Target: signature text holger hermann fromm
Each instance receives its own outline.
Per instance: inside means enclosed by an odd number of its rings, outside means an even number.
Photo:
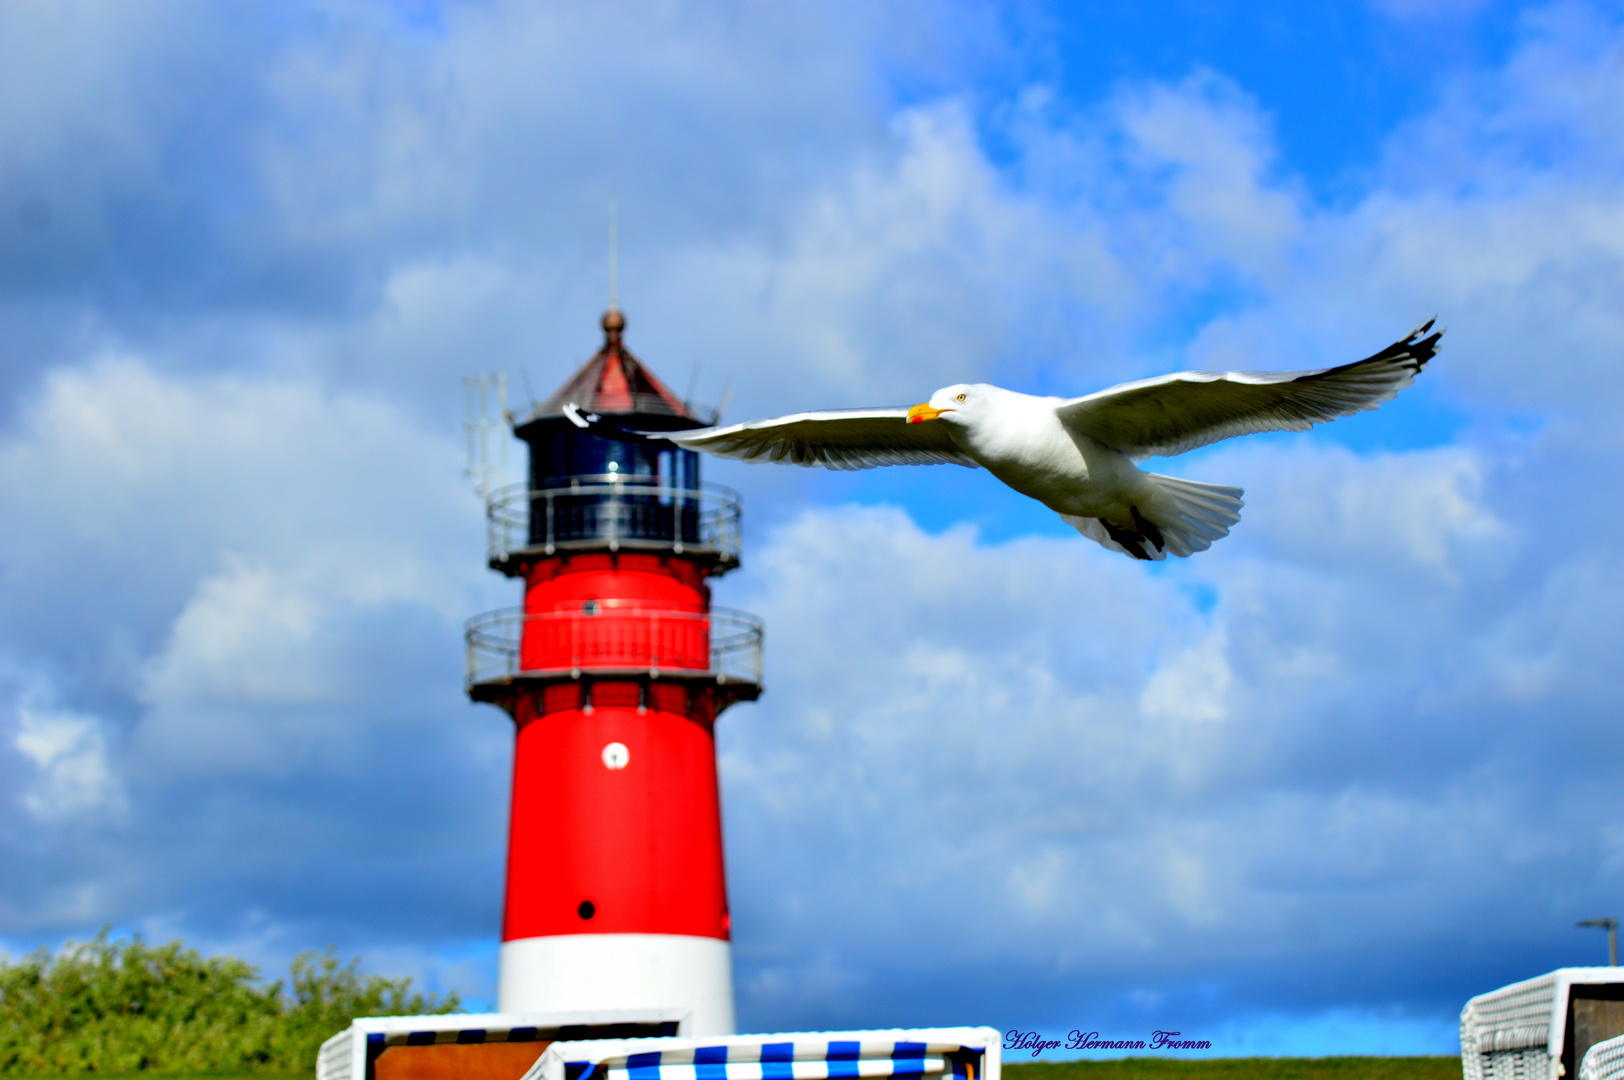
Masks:
[[[1116,1050],[1200,1050],[1211,1049],[1210,1040],[1180,1039],[1181,1033],[1158,1030],[1152,1032],[1149,1039],[1129,1039],[1119,1040],[1101,1039],[1097,1031],[1085,1033],[1077,1030],[1071,1030],[1065,1040],[1042,1038],[1038,1032],[1012,1029],[1006,1033],[1002,1046],[1004,1050],[1029,1050],[1034,1058],[1045,1051],[1058,1049],[1077,1050],[1109,1049]]]

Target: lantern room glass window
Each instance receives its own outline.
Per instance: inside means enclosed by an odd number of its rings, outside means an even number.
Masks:
[[[695,452],[656,443],[621,442],[592,435],[561,419],[535,426],[524,434],[531,446],[531,480],[532,496],[530,539],[533,544],[615,538],[697,544],[700,539],[700,458]],[[550,501],[550,520],[541,510]]]

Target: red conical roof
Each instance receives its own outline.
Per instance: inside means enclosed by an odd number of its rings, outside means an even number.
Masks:
[[[561,415],[565,404],[574,403],[584,410],[602,415],[671,416],[701,424],[701,419],[624,347],[621,340],[626,321],[618,309],[611,307],[601,319],[606,338],[603,347],[578,370],[536,410],[533,418]]]

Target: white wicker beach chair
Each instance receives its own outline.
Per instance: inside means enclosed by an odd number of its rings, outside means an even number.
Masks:
[[[380,1069],[384,1074],[401,1071],[377,1064],[385,1052],[417,1058],[405,1070],[413,1077],[442,1077],[452,1080],[510,1069],[507,1075],[517,1077],[553,1042],[607,1037],[679,1035],[686,1031],[692,1013],[686,1008],[535,1013],[447,1014],[359,1018],[321,1044],[316,1063],[315,1080],[378,1080]],[[482,1068],[479,1057],[500,1057],[501,1069]]]
[[[1580,1080],[1624,1080],[1624,1034],[1593,1045],[1584,1055],[1579,1072]]]
[[[1560,1080],[1576,1076],[1588,1050],[1624,1033],[1624,967],[1565,968],[1473,997],[1461,1013],[1461,1049],[1464,1080]],[[1601,1074],[1624,1078],[1624,1072]]]

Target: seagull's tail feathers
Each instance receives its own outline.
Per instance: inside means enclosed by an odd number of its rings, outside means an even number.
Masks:
[[[1109,523],[1097,518],[1061,514],[1062,518],[1087,537],[1107,548],[1138,559],[1161,561],[1170,554],[1185,557],[1208,548],[1216,540],[1222,538],[1239,519],[1243,492],[1240,488],[1198,482],[1157,474],[1145,474],[1155,491],[1145,507],[1135,506],[1132,526]]]
[[[1148,517],[1159,526],[1171,553],[1183,557],[1209,548],[1213,542],[1227,535],[1231,526],[1239,522],[1243,490],[1237,487],[1210,484],[1152,473],[1146,474],[1156,490]]]

